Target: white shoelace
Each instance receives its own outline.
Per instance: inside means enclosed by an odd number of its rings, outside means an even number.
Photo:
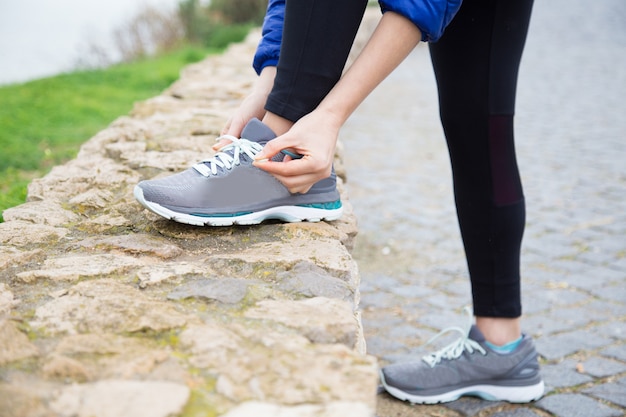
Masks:
[[[219,168],[231,170],[234,166],[240,165],[240,155],[245,154],[252,160],[263,148],[263,146],[255,142],[245,139],[239,139],[230,135],[224,135],[217,138],[217,142],[224,139],[230,140],[231,143],[221,148],[211,159],[203,161],[193,166],[194,169],[202,175],[206,177],[213,175],[217,175]],[[232,150],[232,154],[226,152]]]
[[[423,357],[422,360],[432,368],[436,365],[443,359],[451,360],[460,357],[464,351],[468,351],[470,353],[477,351],[483,355],[487,354],[486,350],[476,341],[469,339],[469,334],[472,323],[472,318],[471,313],[468,308],[465,309],[469,316],[469,322],[466,329],[454,326],[443,330],[429,340],[427,344],[431,343],[443,335],[451,331],[455,331],[461,334],[460,338],[447,346],[437,351]]]

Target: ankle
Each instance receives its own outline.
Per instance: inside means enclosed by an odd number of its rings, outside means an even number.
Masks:
[[[484,317],[476,317],[476,325],[489,343],[496,346],[503,346],[509,343],[517,341],[521,336],[521,322],[520,318],[506,318]]]
[[[270,112],[267,112],[264,117],[262,121],[265,125],[269,127],[277,136],[279,136],[287,132],[292,127],[294,123],[289,120]]]

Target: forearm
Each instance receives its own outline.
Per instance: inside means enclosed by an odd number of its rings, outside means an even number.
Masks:
[[[257,78],[252,90],[251,94],[263,95],[267,97],[271,91],[273,86],[276,73],[276,66],[265,66],[261,71]]]
[[[261,71],[249,95],[243,101],[235,112],[229,118],[221,132],[222,135],[230,135],[239,137],[245,125],[253,118],[262,119],[266,113],[264,107],[273,86],[276,73],[276,67],[272,66],[266,66]],[[217,150],[227,143],[221,141],[212,146]]]
[[[316,110],[327,114],[331,122],[340,127],[371,92],[401,63],[421,40],[421,32],[413,23],[406,18],[393,12],[388,12],[383,15],[379,24],[369,41],[353,64],[327,96],[320,104]]]

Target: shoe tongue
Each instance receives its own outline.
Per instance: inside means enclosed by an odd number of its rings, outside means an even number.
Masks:
[[[256,142],[264,146],[268,142],[273,139],[277,137],[275,133],[266,125],[259,120],[253,117],[246,125],[242,131],[241,136],[242,139],[246,139],[253,142]],[[279,153],[271,159],[279,162],[284,159],[284,154]]]
[[[265,144],[272,139],[276,138],[276,134],[267,126],[257,119],[255,118],[249,121],[244,128],[241,134],[241,138],[264,145]]]
[[[470,337],[468,338],[477,342],[484,342],[485,338],[481,331],[478,329],[476,325],[472,325],[468,337]]]
[[[249,141],[258,143],[264,146],[267,142],[276,137],[276,134],[267,126],[257,119],[255,118],[248,122],[242,131],[241,138]],[[218,151],[233,156],[234,150],[232,147],[227,149]],[[225,171],[223,167],[219,166],[217,168],[217,176],[222,175]],[[211,168],[211,161],[205,161],[201,163]],[[279,153],[280,156],[272,158],[272,160],[282,160],[283,155]],[[241,158],[249,160],[250,158],[244,154],[239,157]],[[200,173],[204,175],[202,171]]]

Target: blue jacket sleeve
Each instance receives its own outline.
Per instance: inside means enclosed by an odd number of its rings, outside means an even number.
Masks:
[[[281,46],[283,29],[285,6],[285,0],[269,0],[267,11],[264,19],[262,31],[262,38],[259,43],[253,61],[253,67],[258,75],[265,66],[277,66]]]
[[[393,11],[409,19],[419,28],[422,33],[422,41],[429,42],[436,42],[442,35],[445,29],[461,6],[462,0],[379,0],[382,12]]]
[[[392,11],[400,14],[412,21],[422,31],[422,41],[433,42],[437,41],[460,7],[462,0],[379,0],[382,12]],[[253,61],[253,67],[258,75],[265,66],[276,66],[279,58],[282,39],[285,7],[285,0],[269,0],[267,10],[262,29],[262,38],[259,43]]]

